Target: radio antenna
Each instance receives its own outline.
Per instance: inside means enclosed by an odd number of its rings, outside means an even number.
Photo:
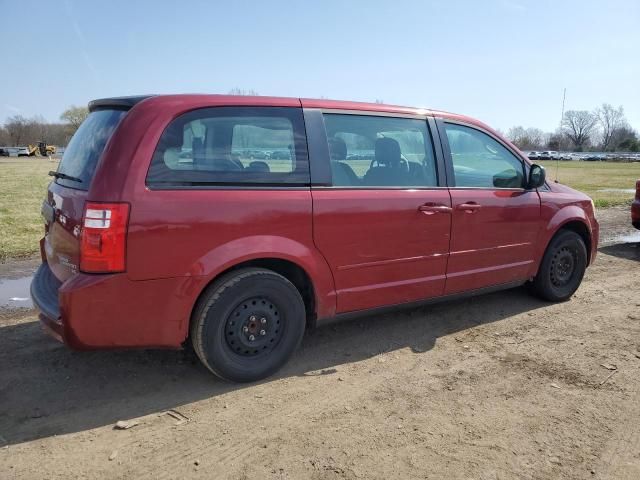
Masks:
[[[564,114],[565,105],[566,93],[566,86],[563,91],[562,107],[559,127],[561,133]],[[558,183],[560,157],[559,152],[556,158],[556,169],[555,182]],[[560,148],[560,145],[557,146]]]

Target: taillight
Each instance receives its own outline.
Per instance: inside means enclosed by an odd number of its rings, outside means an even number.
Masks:
[[[635,199],[639,201],[640,201],[640,180],[637,180],[636,183],[636,188]]]
[[[80,270],[89,273],[108,273],[121,272],[125,270],[126,239],[129,214],[129,204],[123,203],[104,203],[86,202],[84,211],[80,247]]]

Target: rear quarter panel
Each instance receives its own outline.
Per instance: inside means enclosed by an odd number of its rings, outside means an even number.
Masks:
[[[311,193],[309,189],[287,190],[152,190],[143,187],[138,189],[132,203],[127,248],[127,274],[133,281],[187,276],[200,277],[203,287],[218,274],[239,263],[258,258],[277,258],[291,261],[303,268],[313,281],[319,315],[332,315],[335,311],[335,296],[332,277],[326,262],[313,246]]]

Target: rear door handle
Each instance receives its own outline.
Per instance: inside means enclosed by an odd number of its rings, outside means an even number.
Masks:
[[[480,205],[475,202],[466,202],[468,203],[464,203],[456,205],[456,210],[460,210],[464,211],[468,213],[473,213],[481,208],[481,205]]]
[[[431,215],[437,213],[452,213],[452,208],[445,205],[429,204],[425,204],[418,207],[418,210],[422,212],[427,215]]]

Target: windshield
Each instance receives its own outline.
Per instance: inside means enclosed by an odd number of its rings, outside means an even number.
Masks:
[[[120,121],[127,112],[122,110],[99,110],[89,114],[72,138],[65,151],[57,172],[73,178],[56,178],[57,183],[71,188],[88,190],[99,159],[109,139]]]

